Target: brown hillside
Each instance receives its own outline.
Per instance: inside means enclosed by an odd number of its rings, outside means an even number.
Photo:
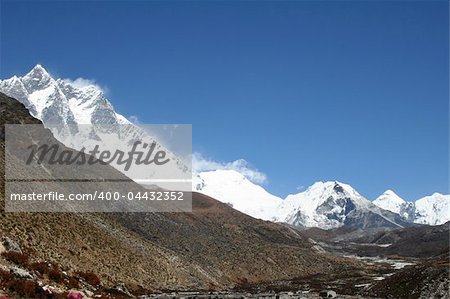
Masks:
[[[310,243],[288,227],[251,218],[209,197],[193,193],[193,213],[0,213],[0,236],[11,238],[33,253],[32,259],[55,261],[70,273],[79,270],[96,272],[107,285],[123,282],[129,285],[140,285],[152,290],[173,289],[221,289],[230,287],[243,280],[254,282],[284,279],[301,276],[342,271],[359,266],[346,260],[317,253],[311,247]],[[1,203],[4,204],[4,193],[5,155],[10,155],[17,163],[13,170],[20,172],[22,160],[12,152],[5,152],[3,124],[12,123],[38,123],[18,101],[0,94],[0,109],[2,129],[0,143]],[[78,174],[87,178],[101,178],[107,171],[109,176],[124,177],[110,166],[84,173],[82,168]],[[57,177],[51,168],[48,177]],[[65,188],[54,183],[51,188]],[[142,188],[133,183],[131,188]],[[43,173],[43,168],[34,170]]]

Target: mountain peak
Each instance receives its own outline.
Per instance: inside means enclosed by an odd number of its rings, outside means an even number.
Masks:
[[[48,72],[42,65],[38,64],[36,64],[30,72],[25,75],[25,77],[31,77],[39,79],[41,79],[45,77],[51,77]]]
[[[394,213],[400,214],[404,205],[406,204],[406,201],[396,194],[393,190],[390,189],[386,190],[386,191],[373,201],[373,204],[383,209],[390,211]]]
[[[416,212],[418,216],[415,222],[418,223],[435,225],[444,223],[450,219],[450,195],[446,195],[435,192],[431,195],[419,199],[415,202]]]
[[[445,199],[445,195],[441,193],[437,192],[434,193],[430,196],[435,197],[436,197],[440,198]]]
[[[45,124],[58,122],[64,125],[68,129],[76,128],[78,124],[108,123],[108,124],[123,123],[129,123],[123,116],[116,113],[113,106],[107,99],[101,88],[96,85],[94,81],[80,78],[74,80],[54,78],[41,64],[36,64],[27,74],[21,77],[15,76],[9,79],[4,80],[0,80],[0,91],[19,100],[29,109],[31,113]]]
[[[387,189],[383,194],[389,195],[396,194],[392,189]]]
[[[343,187],[339,184],[336,181],[333,188],[333,190],[338,193],[343,193],[345,192]]]
[[[55,85],[55,81],[47,71],[47,70],[39,64],[37,64],[33,69],[24,76],[20,78],[28,92],[30,95],[36,91],[43,90],[47,88]]]
[[[32,69],[34,70],[46,72],[45,68],[40,64],[36,64],[34,68]]]
[[[353,195],[359,195],[353,187],[347,184],[337,181],[317,181],[304,192],[317,193],[315,194],[320,193],[324,194],[325,193],[330,194],[332,193],[343,194],[347,193]]]
[[[389,189],[388,189],[376,199],[375,198],[374,202],[389,201],[396,204],[401,204],[406,203],[406,201],[396,194],[393,190]]]

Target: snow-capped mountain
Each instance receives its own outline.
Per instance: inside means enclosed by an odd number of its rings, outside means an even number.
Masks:
[[[435,193],[431,195],[424,197],[420,199],[415,202],[416,217],[414,222],[423,224],[436,225],[442,224],[450,220],[450,195],[444,195],[439,193]]]
[[[362,228],[385,227],[402,227],[408,224],[395,214],[391,212],[381,209],[365,198],[349,185],[338,182],[316,182],[305,191],[297,194],[289,195],[278,208],[276,219],[296,226],[305,227],[317,227],[326,229],[335,228],[345,225]]]
[[[45,127],[50,128],[56,139],[67,146],[79,150],[83,149],[91,150],[96,146],[103,150],[128,152],[135,141],[142,141],[141,145],[137,149],[146,152],[144,143],[149,144],[156,143],[155,152],[163,149],[166,153],[171,162],[153,168],[145,167],[148,165],[135,165],[127,170],[125,164],[110,164],[131,178],[142,181],[149,181],[153,179],[191,179],[190,165],[185,163],[165,148],[145,130],[133,124],[114,110],[113,106],[106,97],[102,89],[94,84],[80,84],[75,80],[58,79],[51,76],[39,63],[28,73],[22,77],[14,76],[10,79],[0,80],[0,91],[22,102],[34,117],[42,121]],[[189,186],[190,191],[190,184],[180,184],[178,190],[185,190],[184,185]],[[162,183],[157,184],[162,187]]]
[[[450,221],[450,195],[444,195],[439,193],[435,193],[432,195],[421,198],[414,202],[408,202],[404,200],[392,191],[388,190],[381,195],[377,199],[373,201],[374,204],[382,208],[396,213],[409,222],[432,225],[438,225]]]
[[[70,80],[58,79],[53,78],[42,66],[38,64],[28,73],[22,77],[13,76],[12,78],[0,81],[0,90],[4,93],[15,98],[24,104],[34,117],[38,118],[45,124],[50,124],[55,123],[69,125],[75,129],[80,124],[93,124],[97,123],[108,124],[131,124],[127,119],[120,114],[116,113],[112,105],[107,99],[103,91],[95,85],[75,86]]]
[[[385,192],[372,203],[349,185],[338,182],[317,182],[303,192],[287,196],[284,200],[268,192],[262,187],[249,181],[244,175],[232,170],[216,170],[196,174],[193,178],[192,189],[215,198],[242,212],[257,218],[287,223],[302,227],[336,228],[345,225],[361,228],[384,227],[402,227],[414,222],[418,223],[436,225],[450,220],[450,195],[435,194],[423,198],[414,203],[406,202],[391,190]],[[20,78],[16,76],[5,80],[0,80],[0,91],[22,102],[33,116],[41,120],[45,126],[50,127],[56,138],[67,146],[78,149],[86,145],[92,138],[97,143],[101,142],[105,147],[115,147],[119,144],[128,145],[135,140],[155,141],[152,137],[114,110],[113,105],[109,102],[101,88],[93,84],[79,84],[75,81],[54,78],[40,65],[36,65],[30,72]],[[110,140],[109,132],[97,131],[93,132],[91,126],[86,130],[84,125],[122,125],[115,139]],[[172,155],[176,163],[176,167],[183,179],[190,169],[180,160]],[[172,179],[176,175],[172,167],[166,171]],[[58,124],[56,128],[51,125]]]
[[[225,203],[238,210],[253,217],[265,220],[271,220],[274,216],[274,212],[283,201],[282,199],[267,192],[264,188],[249,181],[245,176],[234,170],[218,170],[198,173],[194,178],[193,186],[193,190],[203,193]]]
[[[395,213],[400,215],[401,217],[410,222],[415,222],[415,207],[414,203],[407,202],[399,196],[393,191],[389,189],[387,190],[381,195],[373,201],[374,204],[381,208]]]
[[[409,225],[397,215],[393,213],[379,208],[366,199],[350,186],[346,184],[335,182],[318,182],[314,184],[305,191],[294,195],[290,195],[284,200],[268,192],[262,187],[251,182],[241,174],[233,170],[218,170],[198,173],[194,180],[193,189],[217,199],[244,213],[260,219],[284,222],[300,227],[317,227],[326,229],[339,227],[345,225],[364,228],[381,227],[401,227]]]
[[[391,211],[395,213],[400,214],[401,208],[406,202],[393,191],[389,189],[390,190],[387,190],[381,195],[376,199],[372,202],[376,205],[384,209]]]

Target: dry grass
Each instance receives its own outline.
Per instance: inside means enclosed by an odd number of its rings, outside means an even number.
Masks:
[[[94,273],[90,271],[84,272],[78,271],[74,273],[76,275],[87,283],[92,286],[99,286],[101,281],[100,282],[100,278]]]
[[[26,254],[21,253],[12,251],[8,251],[6,252],[2,252],[2,254],[1,254],[6,260],[11,262],[19,266],[26,267],[28,266],[29,262],[29,256]]]

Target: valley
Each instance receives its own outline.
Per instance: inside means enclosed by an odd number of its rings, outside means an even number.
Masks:
[[[0,294],[17,298],[38,297],[33,289],[40,284],[49,285],[62,297],[73,288],[85,293],[86,297],[117,298],[137,297],[144,298],[318,298],[322,290],[336,291],[340,298],[449,298],[449,208],[450,196],[436,193],[411,203],[404,201],[390,189],[371,202],[350,185],[336,181],[316,182],[304,191],[280,199],[235,170],[223,169],[192,174],[192,212],[169,211],[163,212],[118,210],[111,213],[13,213],[1,212]],[[154,140],[114,110],[103,93],[94,86],[78,88],[61,79],[54,78],[39,64],[25,76],[0,81],[0,110],[2,117],[2,130],[0,135],[1,205],[5,206],[5,174],[9,172],[26,179],[38,175],[49,181],[48,186],[30,182],[24,189],[35,187],[42,191],[67,192],[68,188],[55,182],[62,175],[49,156],[42,155],[39,163],[30,173],[20,152],[5,146],[5,124],[34,124],[42,129],[56,118],[63,123],[62,133],[44,129],[37,140],[34,130],[24,137],[36,143],[57,143],[53,153],[87,159],[88,155],[79,151],[89,139],[82,132],[82,125],[105,122],[130,126],[120,136],[121,142],[127,143],[137,139]],[[79,180],[104,182],[107,189],[113,189],[115,181],[122,181],[127,191],[143,194],[149,191],[131,179],[121,170],[102,162],[87,168],[72,166]],[[181,163],[176,163],[177,171],[186,175],[188,171]],[[80,188],[85,192],[96,189],[83,184]],[[78,134],[84,135],[75,143],[70,141]],[[104,136],[96,136],[98,142],[105,142]],[[168,152],[168,159],[180,161]]]

